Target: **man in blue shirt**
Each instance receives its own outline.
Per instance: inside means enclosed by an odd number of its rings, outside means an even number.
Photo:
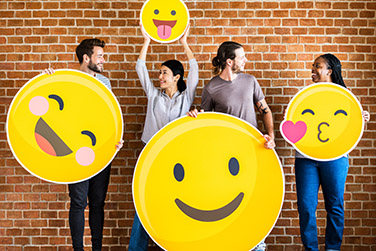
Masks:
[[[77,183],[68,185],[69,189],[69,195],[71,199],[70,203],[69,222],[72,239],[72,243],[74,251],[84,251],[83,239],[85,222],[84,212],[89,200],[89,225],[91,230],[92,242],[92,251],[100,251],[102,248],[102,244],[104,217],[104,210],[105,200],[109,182],[111,163],[108,166],[95,176],[87,180]],[[85,39],[76,47],[76,54],[80,64],[80,70],[95,77],[109,89],[111,90],[111,85],[109,79],[99,73],[103,72],[105,60],[104,57],[104,52],[105,42],[98,39]],[[43,73],[52,74],[54,73],[54,69],[50,68],[44,70]],[[116,147],[119,151],[123,144],[123,141],[120,141]]]

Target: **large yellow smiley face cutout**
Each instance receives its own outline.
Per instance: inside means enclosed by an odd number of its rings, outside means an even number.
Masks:
[[[254,127],[240,119],[224,114],[207,112],[199,114],[197,118],[185,117],[175,120],[160,130],[147,144],[139,157],[134,174],[133,187],[133,196],[136,209],[143,226],[156,243],[166,250],[170,251],[245,250],[250,250],[266,237],[273,227],[278,217],[282,205],[284,193],[284,175],[276,152],[264,148],[264,138]]]
[[[20,164],[32,174],[44,180],[56,183],[75,183],[90,178],[106,167],[116,154],[115,146],[122,137],[123,125],[120,107],[114,95],[103,84],[93,77],[85,73],[72,70],[57,70],[53,75],[42,74],[32,79],[21,88],[14,98],[9,109],[7,121],[7,130],[8,142],[14,155]]]
[[[362,109],[360,103],[352,93],[345,88],[335,84],[329,83],[318,83],[309,86],[298,92],[290,102],[287,109],[285,119],[281,124],[280,129],[283,137],[301,153],[310,158],[318,160],[334,160],[350,152],[357,144],[362,136],[364,124],[362,114]]]
[[[189,12],[186,6],[183,1],[179,0],[149,0],[144,3],[141,12],[140,17],[142,25],[145,31],[152,40],[162,43],[169,43],[175,41],[181,37],[184,33],[188,25],[189,21]]]

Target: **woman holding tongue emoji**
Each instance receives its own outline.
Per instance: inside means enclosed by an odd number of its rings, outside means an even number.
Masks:
[[[198,82],[198,65],[190,48],[187,43],[187,39],[189,26],[184,34],[180,39],[182,45],[188,58],[190,67],[186,84],[183,79],[184,75],[184,69],[182,64],[177,60],[169,60],[162,63],[159,74],[159,78],[160,90],[154,86],[149,77],[148,71],[145,63],[147,51],[150,43],[150,39],[145,32],[141,24],[141,29],[144,40],[144,44],[142,48],[136,65],[136,69],[139,79],[148,99],[147,111],[144,128],[141,140],[145,145],[152,137],[152,136],[168,123],[186,114],[189,110],[195,96],[195,92]],[[143,228],[136,213],[134,219],[128,251],[142,251],[147,250],[149,237]]]

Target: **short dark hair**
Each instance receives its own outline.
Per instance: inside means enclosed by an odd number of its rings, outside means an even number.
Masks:
[[[94,46],[98,46],[103,48],[105,47],[105,43],[103,40],[99,40],[99,39],[94,38],[92,39],[86,39],[81,42],[77,47],[76,50],[76,54],[80,64],[82,64],[83,60],[83,57],[86,53],[90,58],[93,53],[93,50]]]
[[[243,47],[242,45],[236,42],[231,41],[227,41],[222,43],[219,47],[217,52],[217,56],[213,58],[212,63],[214,67],[213,72],[216,75],[220,73],[221,71],[225,69],[226,65],[226,60],[228,59],[232,59],[232,60],[236,58],[235,50]]]
[[[326,61],[327,67],[327,68],[332,70],[331,78],[333,83],[335,83],[342,86],[346,88],[346,86],[342,77],[341,68],[341,63],[339,59],[335,56],[332,54],[328,53],[320,56],[318,56],[322,58]]]
[[[166,66],[167,67],[172,71],[173,75],[173,76],[180,75],[180,77],[177,83],[177,85],[179,92],[183,92],[186,88],[186,84],[184,80],[183,81],[184,75],[184,68],[181,62],[177,60],[169,60],[162,63],[162,66]]]

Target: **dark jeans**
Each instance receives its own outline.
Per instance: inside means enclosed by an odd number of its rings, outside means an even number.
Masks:
[[[111,163],[98,174],[87,180],[79,183],[69,184],[69,195],[71,199],[69,215],[69,222],[72,239],[72,244],[75,251],[83,251],[83,240],[85,220],[84,211],[87,205],[87,199],[89,202],[89,223],[91,231],[92,241],[92,250],[100,251],[102,247],[102,241],[104,218],[104,208],[106,195],[109,182]]]
[[[128,251],[147,251],[148,247],[148,243],[149,237],[142,225],[137,214],[137,212],[134,217],[134,220],[131,233],[130,241],[128,249]]]
[[[318,251],[318,244],[316,218],[316,210],[318,202],[318,195],[320,184],[324,197],[325,207],[327,214],[327,222],[325,238],[325,250],[340,250],[341,246],[344,227],[344,193],[346,177],[348,172],[349,163],[347,157],[343,157],[339,159],[331,161],[319,161],[303,158],[296,158],[295,161],[296,188],[297,192],[297,200],[300,224],[301,239],[307,251]]]

